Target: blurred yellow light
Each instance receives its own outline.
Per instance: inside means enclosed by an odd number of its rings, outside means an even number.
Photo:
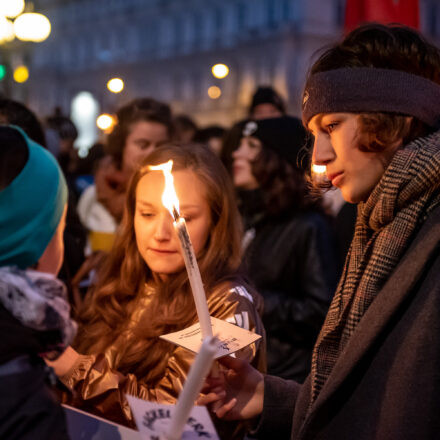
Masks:
[[[14,31],[14,27],[13,22],[2,16],[0,16],[0,43],[12,41],[15,37]]]
[[[224,78],[228,75],[229,71],[229,69],[227,65],[219,63],[214,65],[211,70],[214,77],[219,78],[219,79]]]
[[[207,92],[209,97],[212,99],[218,99],[221,95],[222,93],[220,88],[216,86],[213,86],[209,87]]]
[[[118,78],[111,78],[107,83],[107,89],[114,93],[120,93],[124,88],[124,83],[122,79]]]
[[[23,12],[25,5],[25,1],[23,0],[0,0],[0,15],[4,17],[13,18],[17,16]]]
[[[115,120],[113,116],[109,114],[104,113],[104,114],[99,115],[96,121],[96,124],[98,128],[104,131],[108,131],[109,130],[114,126],[115,122]]]
[[[14,80],[18,83],[23,83],[27,81],[29,77],[29,72],[27,67],[23,65],[21,65],[14,69],[13,76]]]
[[[43,42],[50,34],[51,30],[51,26],[50,22],[47,17],[42,14],[36,13],[24,13],[15,19],[14,24],[14,31],[17,38],[24,41]]]
[[[322,165],[321,165],[312,164],[312,171],[314,174],[318,174],[321,175],[326,173],[326,166]]]

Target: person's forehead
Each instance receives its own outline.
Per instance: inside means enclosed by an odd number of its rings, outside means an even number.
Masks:
[[[179,170],[173,172],[174,186],[178,197],[181,204],[194,205],[203,203],[206,199],[205,194],[205,186],[201,180],[197,177],[196,173],[191,170]],[[136,191],[136,196],[137,200],[142,200],[146,202],[161,200],[165,185],[165,179],[163,173],[160,171],[150,171],[140,179]]]

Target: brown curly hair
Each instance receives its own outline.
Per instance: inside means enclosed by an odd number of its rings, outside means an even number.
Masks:
[[[251,165],[252,172],[259,184],[259,189],[261,190],[266,211],[273,216],[277,216],[281,215],[287,211],[291,212],[303,212],[312,208],[321,209],[321,200],[318,194],[310,190],[310,185],[306,178],[305,174],[301,167],[296,167],[284,159],[274,151],[263,147]],[[306,152],[306,147],[304,147],[304,157],[297,159],[301,161],[307,161]]]
[[[372,67],[398,70],[418,75],[440,84],[440,50],[435,46],[431,44],[419,33],[413,29],[400,25],[385,25],[373,23],[358,27],[353,31],[342,41],[325,49],[311,67],[309,75],[321,72],[342,68],[353,67]],[[358,121],[359,125],[359,148],[365,151],[379,152],[384,150],[398,139],[402,139],[405,144],[421,136],[427,135],[435,129],[414,118],[408,124],[408,116],[389,113],[364,113],[359,113]]]

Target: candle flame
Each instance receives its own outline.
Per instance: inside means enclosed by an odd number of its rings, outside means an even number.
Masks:
[[[179,206],[179,200],[175,191],[174,183],[174,179],[171,170],[172,172],[173,161],[169,160],[168,162],[160,164],[156,166],[149,166],[148,168],[151,170],[155,170],[162,171],[165,179],[165,184],[164,191],[162,195],[162,202],[165,207],[170,213],[174,220],[178,219],[180,215]]]
[[[321,175],[325,173],[326,173],[326,166],[324,165],[319,165],[313,164],[312,167],[312,172],[315,174]]]

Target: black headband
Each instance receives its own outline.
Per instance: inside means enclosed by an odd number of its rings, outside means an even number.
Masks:
[[[303,95],[303,102],[302,117],[304,125],[307,125],[311,118],[317,114],[322,113],[351,112],[388,112],[412,116],[416,118],[430,126],[436,126],[440,121],[440,85],[420,76],[397,70],[363,67],[359,68],[345,68],[316,73],[309,77]]]

